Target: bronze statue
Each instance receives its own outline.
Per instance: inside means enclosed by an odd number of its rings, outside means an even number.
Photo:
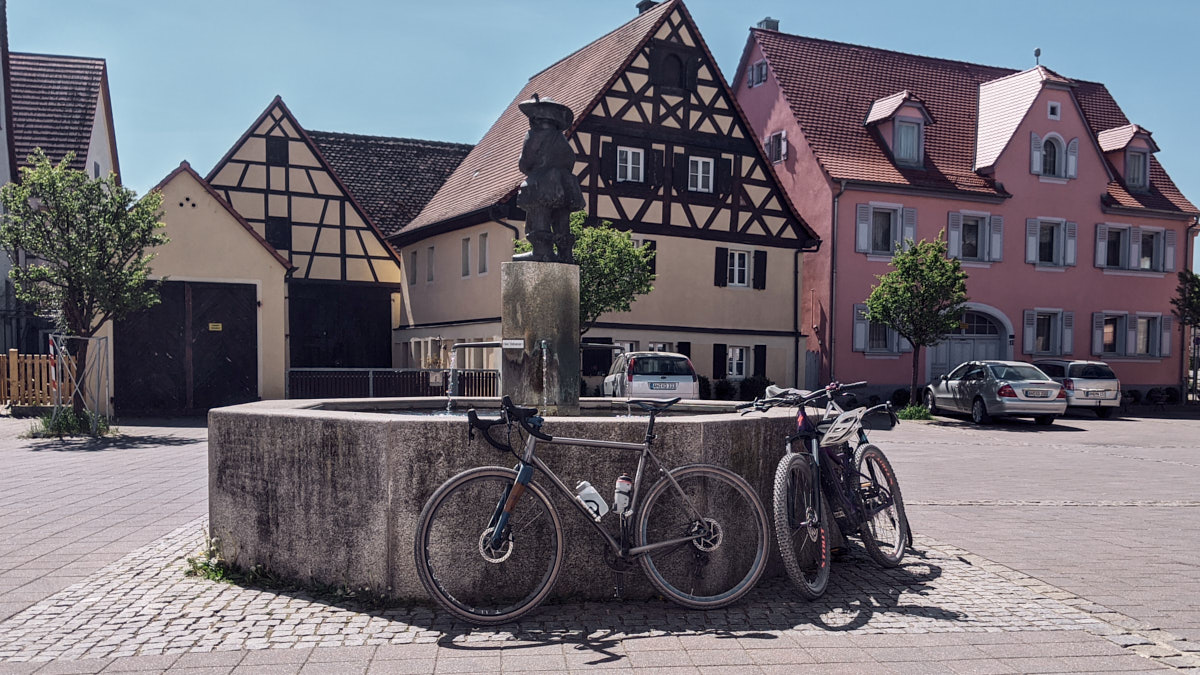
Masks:
[[[545,262],[558,262],[574,264],[573,250],[574,238],[570,231],[569,217],[572,212],[584,208],[585,202],[578,181],[573,172],[576,156],[562,132],[573,122],[573,112],[565,105],[540,97],[535,93],[532,99],[519,103],[519,109],[529,118],[530,128],[526,135],[518,167],[526,176],[515,203],[526,212],[525,234],[533,249],[531,254],[522,254],[513,258]]]

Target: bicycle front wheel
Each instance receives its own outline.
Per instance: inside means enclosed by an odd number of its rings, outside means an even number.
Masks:
[[[828,510],[818,505],[815,486],[818,482],[817,469],[810,457],[802,453],[789,453],[782,458],[777,467],[774,488],[774,522],[779,551],[788,575],[802,596],[810,600],[818,599],[825,591],[830,575],[830,546],[828,520]]]
[[[901,492],[893,470],[885,455],[877,446],[866,444],[857,449],[854,461],[859,481],[859,495],[866,519],[859,531],[866,550],[870,557],[883,567],[894,567],[899,564],[904,555],[908,534]]]
[[[550,592],[561,569],[564,554],[563,533],[558,513],[541,487],[531,481],[517,502],[498,547],[491,545],[492,516],[508,497],[517,476],[515,470],[498,467],[481,467],[460,473],[438,488],[423,508],[418,523],[415,541],[415,561],[420,580],[429,593],[442,607],[463,620],[480,625],[495,625],[515,620],[540,604]]]
[[[766,512],[754,490],[743,478],[725,468],[709,465],[689,465],[674,469],[651,487],[637,516],[635,533],[638,546],[662,545],[643,554],[640,561],[647,578],[666,598],[691,609],[713,609],[732,604],[752,589],[765,569],[769,550],[769,527]]]

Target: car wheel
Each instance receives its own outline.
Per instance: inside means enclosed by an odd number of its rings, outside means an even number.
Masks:
[[[1042,426],[1048,426],[1053,424],[1055,417],[1052,415],[1043,415],[1035,417],[1035,424]]]
[[[925,397],[926,408],[930,415],[936,415],[939,411],[936,402],[933,389],[931,388],[926,390]]]
[[[1102,408],[1096,408],[1095,410],[1096,414],[1099,419],[1109,419],[1113,416],[1114,408],[1108,407],[1104,407]]]
[[[971,412],[973,423],[980,425],[985,425],[991,423],[991,416],[988,412],[982,398],[976,398],[973,403]]]

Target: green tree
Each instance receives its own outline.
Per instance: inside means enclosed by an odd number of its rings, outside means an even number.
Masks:
[[[644,245],[640,247],[634,244],[629,232],[614,229],[609,221],[588,225],[586,212],[581,211],[571,214],[570,226],[575,238],[573,253],[580,270],[580,334],[585,334],[604,313],[629,311],[636,296],[652,292],[655,275],[649,269],[656,252]],[[532,250],[527,240],[521,239],[513,243],[517,253]]]
[[[73,152],[55,166],[39,148],[28,157],[27,166],[21,168],[19,181],[2,186],[0,200],[5,212],[0,223],[0,243],[14,263],[10,274],[18,299],[34,306],[40,313],[54,318],[60,330],[78,337],[91,338],[108,322],[158,303],[158,285],[149,282],[151,248],[167,242],[160,219],[161,195],[155,191],[138,201],[135,192],[120,185],[114,174],[92,180],[85,172],[69,168]],[[85,373],[87,354],[84,345],[75,352],[77,373]],[[83,409],[83,393],[77,391],[74,404],[77,413]]]
[[[940,234],[935,241],[910,242],[907,250],[897,251],[890,264],[894,270],[879,277],[866,302],[869,320],[888,326],[913,345],[910,400],[917,401],[918,367],[921,350],[939,343],[960,326],[967,297],[965,281],[968,275],[961,270],[960,260],[947,257],[947,247]]]
[[[1173,312],[1182,326],[1200,327],[1200,276],[1189,270],[1184,269],[1178,272],[1177,296],[1171,299],[1171,303],[1174,307]]]

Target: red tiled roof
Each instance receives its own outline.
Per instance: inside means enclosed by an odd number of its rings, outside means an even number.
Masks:
[[[980,85],[1013,75],[1018,71],[786,34],[753,28],[750,35],[761,47],[798,122],[822,167],[832,178],[997,195],[1003,194],[993,180],[974,171],[979,115]],[[938,123],[927,128],[925,140],[927,159],[925,170],[895,166],[875,131],[861,124],[874,101],[906,89],[921,99]],[[1093,134],[1130,123],[1103,84],[1073,81],[1043,67],[1036,69],[1040,80],[1070,86]],[[1114,204],[1194,213],[1196,209],[1179,191],[1156,160],[1151,162],[1151,192],[1133,196],[1117,182],[1110,184],[1109,193]]]
[[[633,53],[677,4],[678,0],[669,0],[640,14],[627,23],[587,45],[533,76],[416,218],[405,229],[406,233],[505,201],[524,179],[516,166],[529,122],[515,104],[530,98],[535,93],[568,106],[574,113],[577,120],[589,111],[595,100]]]
[[[1140,133],[1147,136],[1154,151],[1159,149],[1153,141],[1151,132],[1135,124],[1129,124],[1102,131],[1096,136],[1102,151],[1111,152],[1124,149],[1135,136]]]
[[[472,145],[401,138],[383,137],[311,130],[307,132],[331,167],[386,236],[396,234],[417,215],[471,150]]]
[[[84,170],[105,73],[105,60],[96,58],[10,53],[10,88],[12,99],[12,127],[14,143],[13,151],[18,165],[25,165],[27,156],[39,146],[53,162],[59,161],[70,151],[76,152],[71,168]]]

